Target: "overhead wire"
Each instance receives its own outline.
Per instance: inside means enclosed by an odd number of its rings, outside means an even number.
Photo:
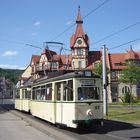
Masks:
[[[42,47],[38,47],[38,46],[27,43],[24,43],[19,41],[15,41],[11,40],[3,39],[0,38],[0,40],[1,40],[14,43],[28,46],[40,49],[42,49]],[[91,14],[96,11],[108,2],[110,0],[106,0],[94,9],[92,10],[83,17],[83,19],[87,17]],[[69,27],[67,28],[56,36],[52,39],[50,40],[52,41],[56,40],[58,38],[70,29],[77,24],[75,23],[73,24]]]
[[[94,44],[96,44],[104,40],[109,38],[122,32],[135,26],[139,24],[140,24],[140,21],[137,22],[128,26],[117,31],[106,36],[102,38],[97,41],[94,42]]]
[[[18,41],[11,40],[5,39],[0,38],[0,40],[5,41],[3,42],[8,42],[22,45],[30,46],[35,48],[42,49],[41,47],[34,45],[26,43],[25,43]]]
[[[87,18],[89,15],[96,11],[108,2],[110,0],[105,0],[104,2],[99,5],[99,6],[92,10],[84,16],[83,15],[83,19]],[[60,37],[62,35],[74,26],[77,24],[75,23],[73,23],[73,24],[60,33],[54,37],[51,41],[53,41]]]
[[[115,49],[125,45],[129,44],[133,42],[139,41],[140,39],[140,38],[139,38],[132,40],[122,44],[118,45],[114,47],[109,48],[109,50]]]

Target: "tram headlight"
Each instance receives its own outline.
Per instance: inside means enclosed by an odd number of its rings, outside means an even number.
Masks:
[[[89,116],[93,116],[93,111],[90,109],[89,109],[86,111],[86,115]]]

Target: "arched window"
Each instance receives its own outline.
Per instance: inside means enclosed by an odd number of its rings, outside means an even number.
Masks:
[[[122,92],[123,94],[128,93],[130,92],[130,88],[128,86],[124,86],[122,89]]]

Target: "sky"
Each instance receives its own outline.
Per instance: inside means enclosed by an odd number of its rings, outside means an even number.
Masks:
[[[30,63],[32,55],[40,55],[45,47],[44,42],[54,41],[64,43],[63,48],[65,48],[62,52],[62,54],[70,54],[70,39],[72,34],[75,33],[76,25],[74,24],[76,19],[78,10],[78,6],[80,5],[81,16],[83,17],[83,24],[84,32],[88,34],[90,41],[90,51],[97,50],[101,50],[104,43],[109,50],[109,53],[123,53],[130,49],[131,44],[133,49],[133,50],[140,52],[140,0],[0,0],[0,68],[23,69],[27,67]],[[59,54],[61,46],[56,46],[50,45],[48,48],[55,51]],[[137,41],[130,42],[135,39]]]

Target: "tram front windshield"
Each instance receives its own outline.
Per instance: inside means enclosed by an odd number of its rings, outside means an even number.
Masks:
[[[99,88],[97,87],[78,87],[78,100],[99,100]]]

